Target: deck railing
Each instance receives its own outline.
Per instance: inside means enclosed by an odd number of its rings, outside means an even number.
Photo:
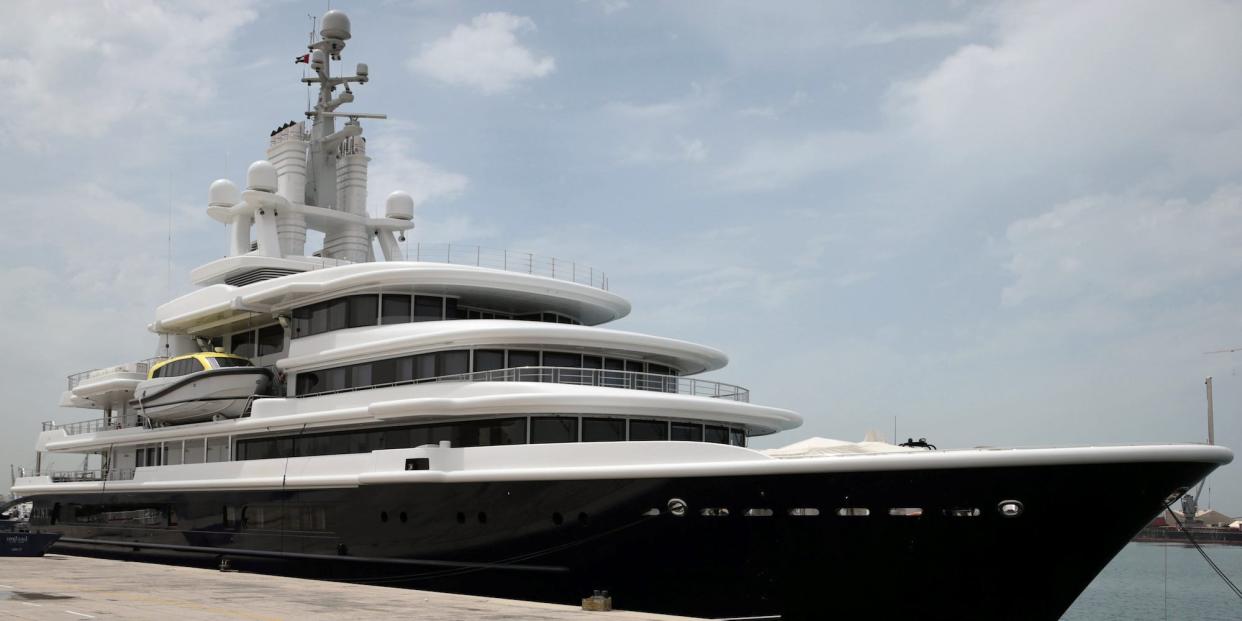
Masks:
[[[64,430],[67,435],[74,435],[133,427],[147,426],[146,417],[135,413],[131,413],[123,415],[115,415],[109,418],[96,419],[59,424],[54,421],[43,421],[42,426],[43,431],[47,431],[59,429]]]
[[[75,482],[90,482],[111,481],[130,480],[134,478],[135,468],[113,468],[111,469],[75,470],[55,470],[38,473],[34,476],[49,476],[54,483]]]
[[[166,359],[165,357],[154,357],[145,360],[129,363],[79,372],[68,376],[68,390],[72,390],[84,381],[117,373],[133,373],[146,375],[152,365]]]
[[[590,266],[571,261],[510,250],[486,248],[473,245],[434,243],[414,243],[407,251],[407,260],[483,267],[513,272],[532,274],[608,290],[608,280],[605,273]]]
[[[605,387],[671,393],[744,402],[749,402],[749,390],[735,385],[712,381],[657,374],[615,370],[563,367],[534,366],[510,368],[449,375],[379,384],[368,385],[302,395],[300,397],[340,393],[368,389],[419,383],[454,381],[477,382],[541,382]]]

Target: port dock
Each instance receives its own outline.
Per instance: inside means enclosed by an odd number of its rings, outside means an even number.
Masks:
[[[597,620],[618,621],[688,621],[689,618],[615,610],[608,612],[584,612],[580,607],[314,580],[176,566],[50,554],[41,558],[0,558],[0,618],[30,620],[124,619],[131,620],[211,620],[225,619],[274,620],[320,618],[379,619],[414,618],[426,621],[488,620],[523,621]]]

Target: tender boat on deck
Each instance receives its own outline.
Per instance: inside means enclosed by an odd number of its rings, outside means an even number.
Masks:
[[[140,383],[135,390],[135,403],[140,413],[155,424],[192,422],[220,417],[233,418],[242,416],[255,396],[265,394],[272,378],[271,369],[254,366],[249,359],[236,355],[221,353],[195,353],[171,358],[152,366],[147,380]]]

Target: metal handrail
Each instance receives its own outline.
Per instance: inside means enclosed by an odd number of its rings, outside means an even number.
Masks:
[[[116,373],[134,373],[147,374],[152,365],[168,358],[163,356],[158,356],[135,362],[88,370],[68,375],[68,390],[75,388],[84,380]]]
[[[148,427],[149,424],[145,416],[135,413],[116,415],[110,418],[103,418],[59,424],[54,421],[43,421],[42,426],[42,431],[63,430],[68,435],[74,435],[134,427]]]
[[[49,476],[54,483],[67,482],[94,482],[107,481],[130,480],[134,479],[135,469],[131,468],[113,468],[109,469],[77,470],[55,470],[36,473],[32,476]]]
[[[438,243],[432,244],[417,242],[407,255],[407,260],[474,266],[535,275],[581,284],[605,290],[610,287],[605,273],[590,266],[551,257],[544,257],[531,253],[489,248],[473,245]]]
[[[745,402],[749,402],[749,390],[739,386],[706,380],[648,373],[614,370],[565,367],[532,366],[509,368],[399,381],[297,395],[303,397],[343,393],[367,389],[423,383],[450,381],[483,382],[539,382],[569,384],[672,393]]]

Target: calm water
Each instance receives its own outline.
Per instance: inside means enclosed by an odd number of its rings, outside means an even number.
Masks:
[[[1242,619],[1242,602],[1215,573],[1194,548],[1154,543],[1130,543],[1102,572],[1077,600],[1061,621],[1137,621],[1170,619],[1180,621],[1237,621]],[[1208,554],[1234,583],[1242,587],[1242,546],[1204,545]],[[1167,592],[1166,587],[1166,552],[1167,556]]]

